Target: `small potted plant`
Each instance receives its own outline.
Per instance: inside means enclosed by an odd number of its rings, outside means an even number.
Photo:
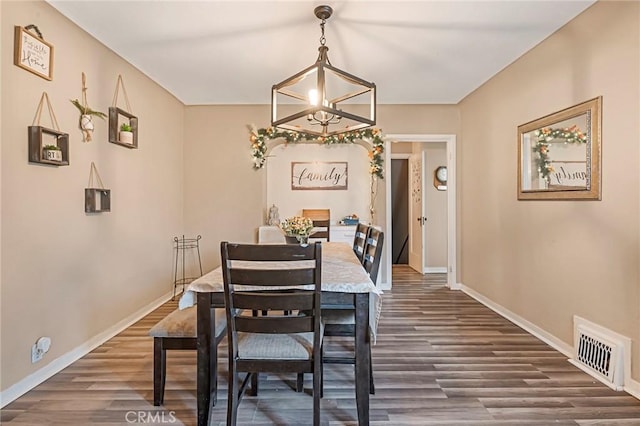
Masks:
[[[128,123],[122,123],[120,127],[119,138],[120,143],[133,144],[133,134],[131,125]]]
[[[79,122],[79,126],[83,133],[83,138],[85,142],[89,142],[92,140],[91,133],[94,129],[94,125],[92,121],[92,117],[95,116],[100,118],[104,120],[108,116],[104,113],[99,111],[93,111],[87,104],[86,106],[82,104],[76,99],[70,101],[81,113]]]
[[[314,227],[311,219],[306,217],[297,216],[285,219],[281,224],[281,227],[285,234],[286,239],[288,243],[299,243],[303,246],[307,246],[309,237],[312,232]]]
[[[43,147],[43,158],[46,160],[51,161],[62,162],[62,152],[60,148],[56,145],[46,145],[44,146]]]

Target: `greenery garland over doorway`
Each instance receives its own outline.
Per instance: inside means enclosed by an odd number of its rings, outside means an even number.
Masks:
[[[371,143],[372,147],[369,152],[370,164],[369,172],[373,176],[383,179],[384,177],[383,163],[384,141],[382,133],[379,129],[371,128],[355,131],[324,137],[320,137],[304,133],[280,130],[273,127],[257,129],[251,126],[250,131],[251,153],[255,169],[261,169],[266,163],[267,141],[282,138],[288,143],[311,142],[316,142],[322,144],[341,144],[354,143],[359,140],[361,140]]]

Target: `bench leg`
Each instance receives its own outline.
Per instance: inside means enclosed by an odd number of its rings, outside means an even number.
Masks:
[[[162,338],[154,337],[154,351],[153,370],[154,402],[154,406],[162,406],[164,394],[166,371],[166,352],[163,347]]]

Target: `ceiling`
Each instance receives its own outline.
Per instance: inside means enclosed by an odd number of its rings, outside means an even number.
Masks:
[[[270,104],[271,86],[316,62],[320,33],[320,22],[313,14],[314,7],[326,3],[334,8],[333,16],[327,20],[325,31],[330,61],[336,67],[376,84],[378,104],[445,104],[456,103],[589,6],[595,0],[541,0],[463,1],[449,0],[379,1],[375,0],[327,1],[210,0],[206,1],[169,0],[159,1],[91,1],[47,0],[60,12],[136,67],[187,105],[232,104]]]

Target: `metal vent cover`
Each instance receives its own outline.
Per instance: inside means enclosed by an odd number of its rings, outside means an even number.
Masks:
[[[579,317],[574,316],[574,356],[570,362],[610,387],[616,390],[624,390],[625,367],[629,367],[630,357],[630,340],[610,330]]]

